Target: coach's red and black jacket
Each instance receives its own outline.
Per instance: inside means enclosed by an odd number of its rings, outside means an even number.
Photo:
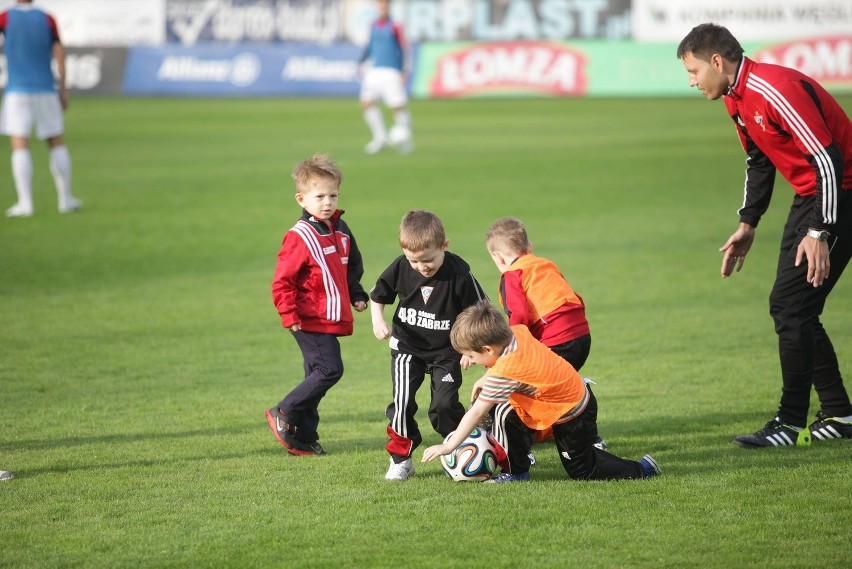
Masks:
[[[840,191],[852,191],[852,123],[835,99],[813,79],[795,70],[777,65],[758,63],[743,56],[734,83],[724,98],[728,111],[738,128],[739,137],[748,156],[743,207],[738,211],[741,221],[755,227],[768,208],[777,170],[787,179],[799,196],[815,196],[815,206],[809,225],[816,229],[830,229],[837,221],[837,202]]]
[[[353,315],[351,305],[357,301],[368,301],[368,296],[359,282],[364,273],[362,258],[351,230],[341,218],[344,210],[337,210],[327,222],[318,220],[303,210],[302,218],[285,234],[279,253],[272,288],[272,297],[285,329],[298,323],[304,331],[343,335],[350,335],[353,331]]]

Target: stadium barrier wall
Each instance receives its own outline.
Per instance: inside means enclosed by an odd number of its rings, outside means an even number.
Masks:
[[[686,77],[673,52],[680,38],[695,22],[714,21],[728,26],[743,43],[749,56],[801,69],[837,93],[852,93],[852,2],[848,0],[701,0],[393,0],[392,16],[403,24],[415,48],[415,64],[409,87],[415,98],[500,97],[681,96],[689,93]],[[358,88],[357,60],[375,14],[374,0],[37,0],[37,6],[55,14],[68,52],[68,87],[76,94],[184,95],[191,96],[356,96]],[[0,54],[0,86],[5,85],[5,61]],[[12,5],[15,0],[0,0],[0,11]]]
[[[412,43],[471,41],[570,41],[595,39],[676,42],[697,23],[712,21],[726,26],[742,41],[782,41],[812,37],[846,35],[852,27],[852,3],[847,0],[573,0],[393,0],[390,15],[403,25]],[[350,43],[364,46],[376,8],[374,0],[36,0],[36,5],[55,15],[67,47],[115,47],[179,45],[190,46],[211,43]],[[0,0],[0,11],[12,5],[15,0]]]
[[[485,42],[429,43],[416,46],[410,89],[412,96],[419,99],[504,96],[553,97],[690,96],[688,78],[676,56],[676,42],[649,43],[592,40],[571,42]],[[130,48],[122,92],[133,95],[250,96],[357,96],[360,87],[357,61],[362,49],[351,45],[283,44],[279,46],[240,44],[233,46],[211,46],[148,48]],[[840,38],[819,38],[780,43],[748,43],[743,46],[754,59],[800,68],[836,93],[852,93],[852,35]]]
[[[533,41],[428,43],[415,46],[414,67],[409,86],[412,97],[421,99],[480,97],[585,97],[690,96],[686,73],[675,56],[676,42],[657,43],[591,40],[570,42],[537,42]],[[356,97],[360,88],[357,63],[362,49],[350,44],[322,45],[295,43],[180,46],[117,48],[68,48],[67,84],[72,93],[189,96],[323,96]],[[777,43],[744,43],[747,54],[757,60],[795,67],[818,80],[835,94],[852,93],[852,33],[842,37],[804,39]],[[0,87],[5,86],[5,58],[0,51]]]
[[[694,91],[689,88],[687,75],[676,55],[677,42],[647,43],[591,40],[570,42],[524,42],[425,44],[420,48],[412,94],[419,98],[445,98],[491,96],[599,97],[618,96],[687,96]],[[852,33],[841,37],[820,37],[776,43],[750,42],[742,44],[747,54],[757,60],[796,68],[813,77],[834,93],[852,93]]]

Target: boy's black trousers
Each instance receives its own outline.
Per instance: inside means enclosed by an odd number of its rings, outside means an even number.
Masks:
[[[300,331],[292,333],[302,353],[304,362],[304,379],[279,402],[278,406],[296,428],[295,438],[306,443],[312,443],[320,439],[317,430],[320,419],[318,411],[319,403],[328,391],[332,387],[341,379],[344,370],[338,337],[330,334]]]
[[[553,425],[554,440],[563,466],[570,478],[580,480],[602,480],[643,478],[645,474],[639,462],[625,459],[594,447],[598,435],[597,426],[597,415],[598,411],[596,398],[590,389],[590,398],[585,410],[575,418],[564,423]],[[512,473],[527,472],[530,467],[529,453],[531,449],[534,431],[524,424],[510,405],[502,406],[495,415],[495,436],[507,453]],[[505,430],[504,436],[498,436],[498,422]]]

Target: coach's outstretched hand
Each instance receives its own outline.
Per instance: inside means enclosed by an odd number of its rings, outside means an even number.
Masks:
[[[719,250],[724,253],[721,270],[721,277],[726,278],[732,274],[735,268],[738,273],[741,270],[747,254],[754,240],[755,234],[755,227],[745,223],[740,223],[739,228],[730,236],[726,242]]]

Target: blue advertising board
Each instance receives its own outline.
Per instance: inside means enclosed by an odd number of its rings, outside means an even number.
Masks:
[[[134,47],[129,50],[124,80],[124,93],[132,95],[176,95],[197,96],[201,95],[244,96],[357,96],[359,89],[358,61],[363,49],[347,44],[326,46],[305,44],[259,44],[213,45],[208,44],[190,47],[177,46],[157,47]]]

